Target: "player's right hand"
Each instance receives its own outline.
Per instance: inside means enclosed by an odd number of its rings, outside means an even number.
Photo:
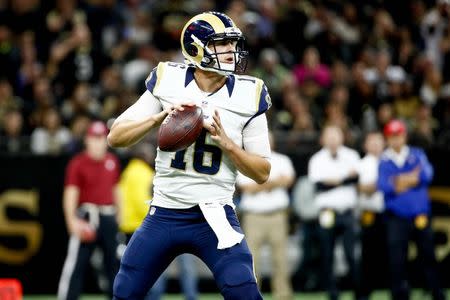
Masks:
[[[183,111],[184,109],[183,105],[184,106],[195,106],[196,104],[192,102],[185,102],[187,103],[182,103],[178,104],[170,105],[167,107],[162,111],[154,116],[155,120],[155,124],[160,125],[168,115],[175,113],[177,112],[175,111]]]

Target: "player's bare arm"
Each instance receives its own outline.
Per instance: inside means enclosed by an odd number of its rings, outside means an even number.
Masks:
[[[175,110],[185,110],[181,105],[173,105],[168,107],[160,112],[152,115],[148,117],[141,120],[122,120],[114,122],[109,133],[107,138],[108,142],[111,147],[127,147],[133,145],[139,141],[148,133],[154,128],[158,128],[161,124],[167,115],[171,113]],[[185,105],[194,105],[191,103],[186,103]]]
[[[267,181],[270,174],[271,165],[267,159],[255,154],[250,153],[241,148],[228,137],[222,125],[218,111],[215,112],[211,126],[212,128],[210,131],[211,137],[218,145],[231,159],[238,170],[243,174],[261,184]]]

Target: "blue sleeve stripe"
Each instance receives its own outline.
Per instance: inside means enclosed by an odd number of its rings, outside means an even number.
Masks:
[[[153,95],[153,91],[155,87],[157,80],[157,68],[154,68],[150,74],[147,80],[146,81],[146,86],[147,90],[151,92]]]
[[[258,114],[261,114],[268,110],[270,107],[271,106],[270,97],[267,90],[267,87],[264,85],[261,91],[260,97],[259,101]]]

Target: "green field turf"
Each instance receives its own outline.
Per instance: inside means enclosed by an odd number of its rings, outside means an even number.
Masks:
[[[295,297],[296,300],[327,300],[326,294],[322,293],[297,293]],[[371,296],[371,300],[390,300],[388,292],[384,291],[378,291]],[[412,295],[411,300],[427,300],[432,298],[430,296],[426,296],[422,291],[415,291]],[[23,300],[56,300],[56,297],[48,295],[49,296],[24,296]],[[213,300],[222,299],[221,295],[215,294],[202,294],[198,300]],[[108,300],[105,296],[91,295],[86,295],[81,298],[81,300]],[[169,295],[162,298],[162,300],[184,300],[183,296],[179,295]],[[347,292],[341,294],[340,300],[353,300],[351,293]],[[271,296],[265,293],[264,298],[266,300],[272,300]],[[447,291],[447,296],[450,300],[450,291]]]

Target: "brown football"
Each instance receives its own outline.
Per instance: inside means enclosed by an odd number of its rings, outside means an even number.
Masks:
[[[184,110],[182,111],[176,111],[167,116],[159,128],[158,143],[160,150],[164,151],[173,152],[185,149],[193,143],[197,139],[201,132],[203,127],[203,117],[202,108],[195,106],[183,106]]]

